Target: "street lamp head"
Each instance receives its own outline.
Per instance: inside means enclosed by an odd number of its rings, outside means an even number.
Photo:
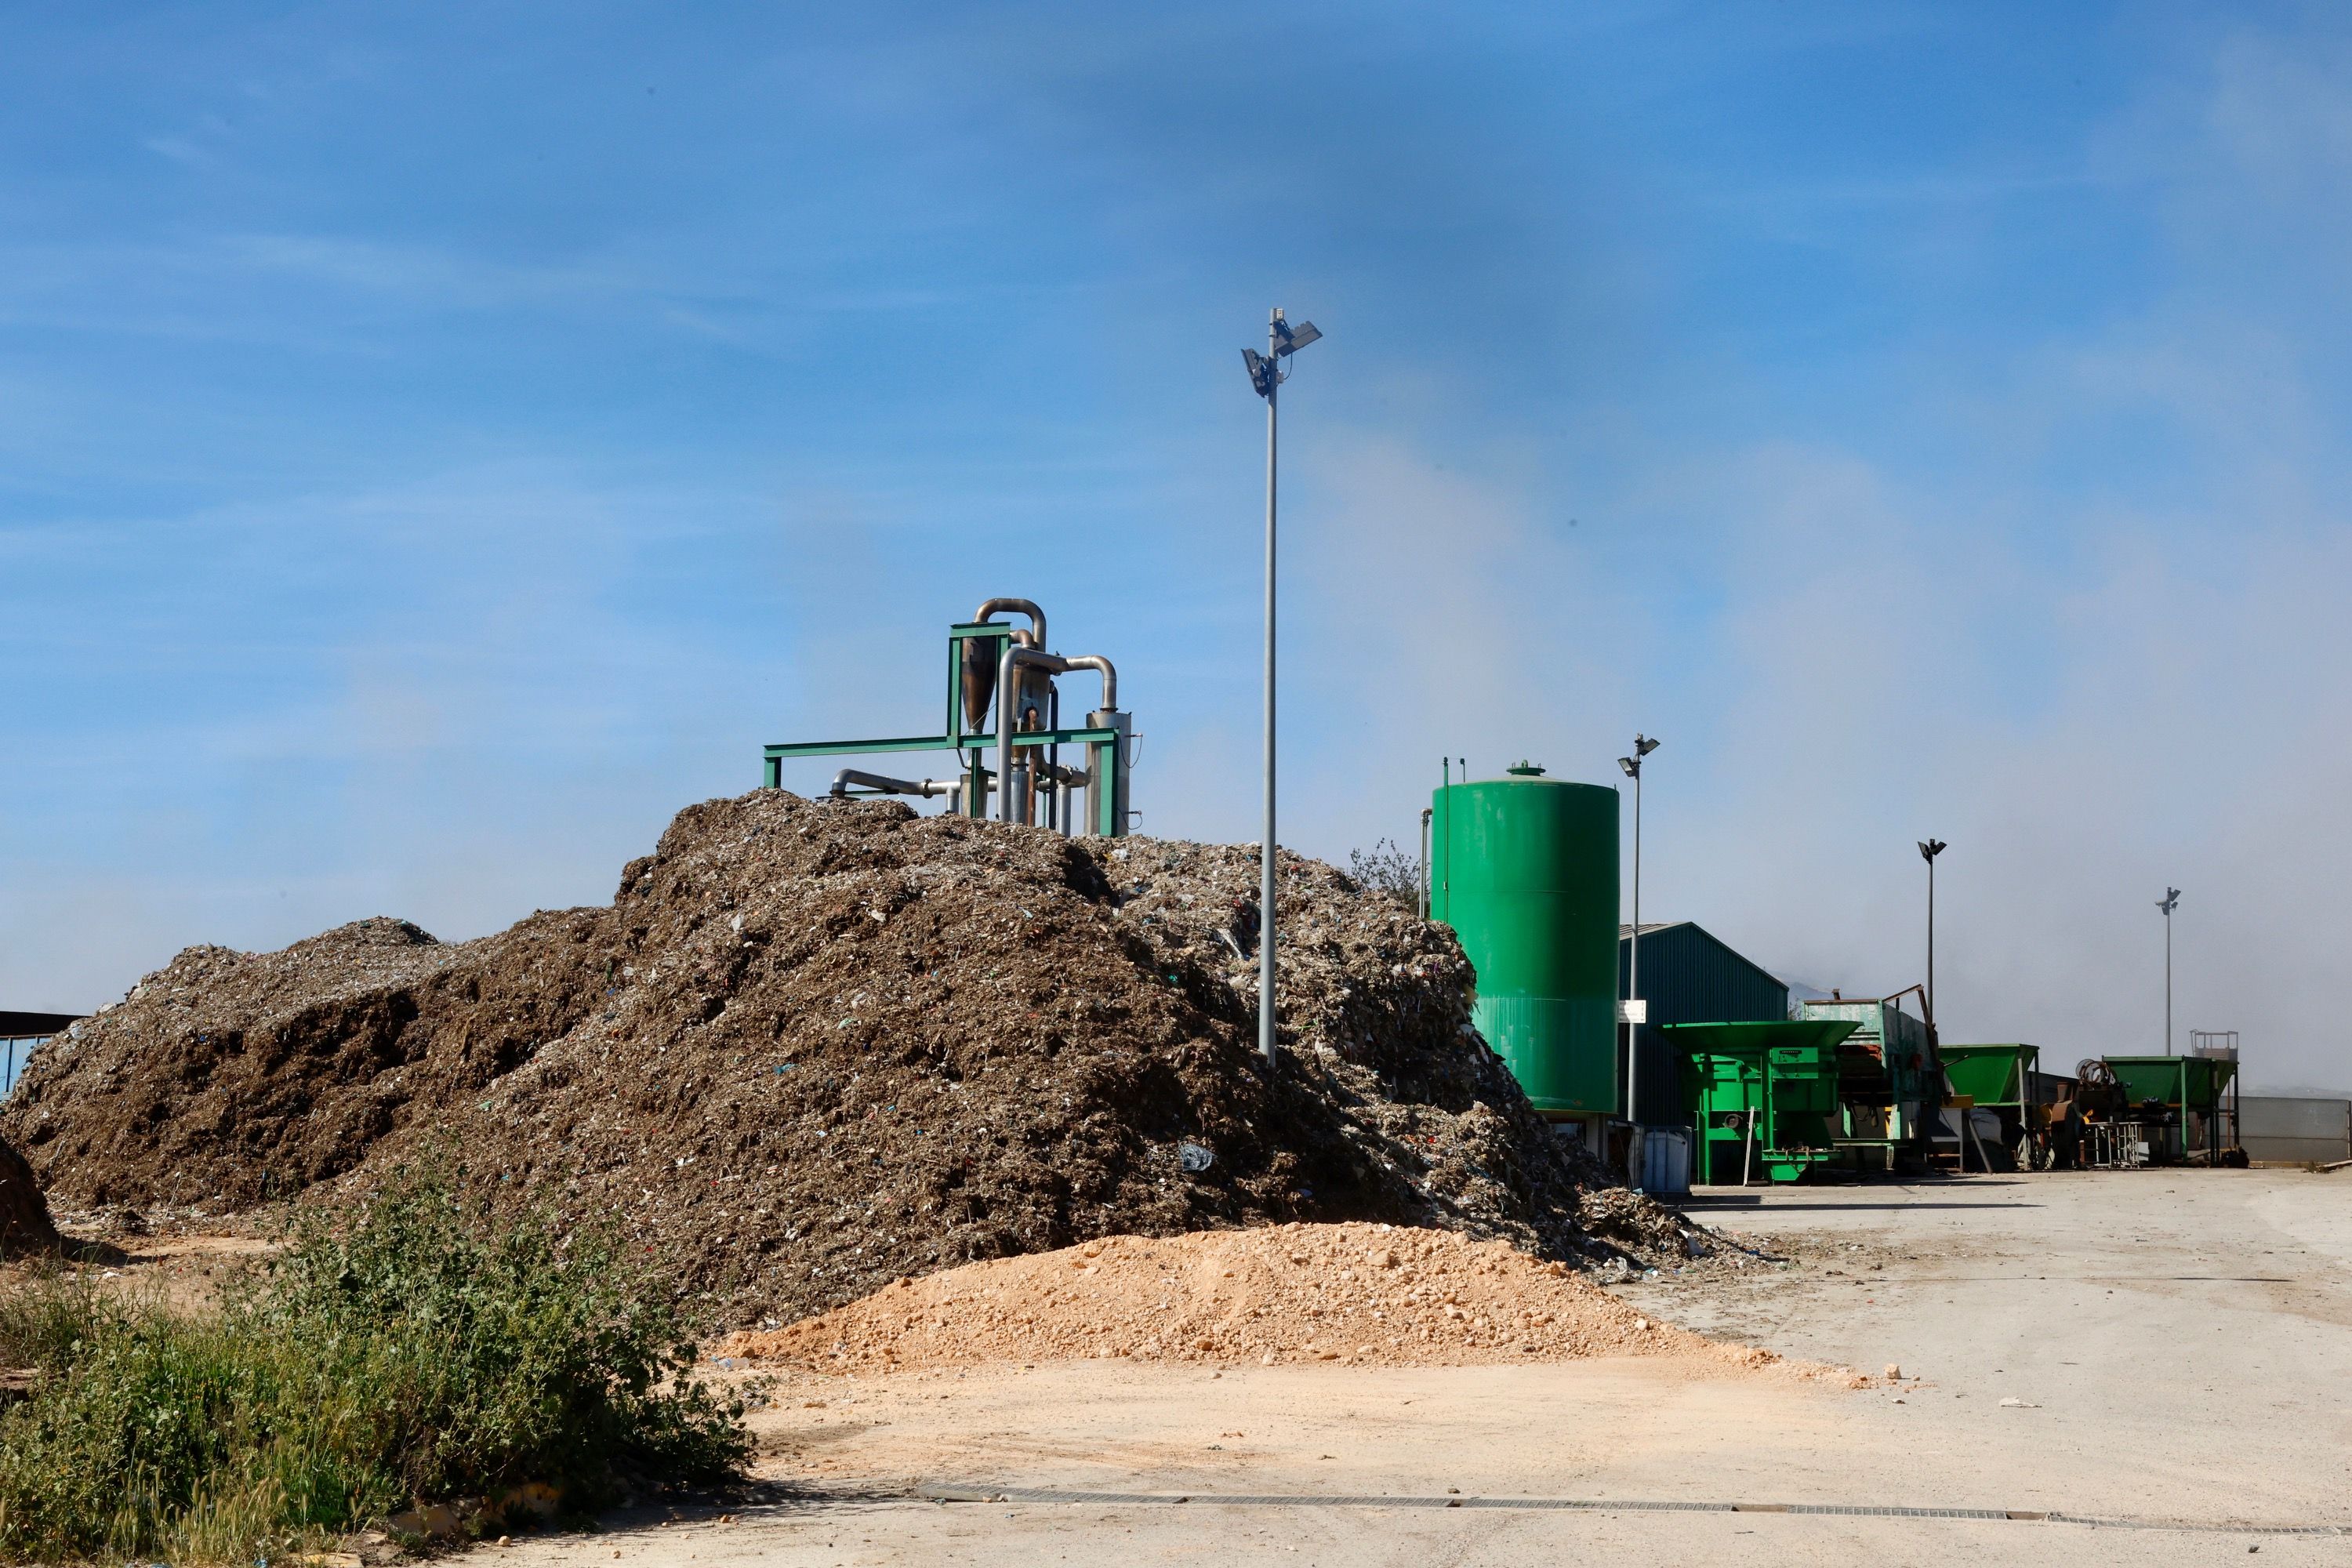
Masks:
[[[2168,918],[2177,906],[2180,894],[2180,889],[2168,887],[2166,897],[2157,902],[2157,907]]]
[[[1932,865],[1934,858],[1948,847],[1945,842],[1932,838],[1919,842],[1917,847],[1924,859]]]
[[[1278,379],[1278,369],[1276,363],[1251,349],[1244,348],[1242,352],[1246,370],[1254,388],[1261,397],[1271,396]]]
[[[1640,771],[1640,762],[1632,757],[1622,757],[1617,760],[1621,768],[1628,777],[1638,777]]]
[[[1323,335],[1312,322],[1302,322],[1294,327],[1277,319],[1273,324],[1276,335],[1280,340],[1275,351],[1277,357],[1285,357],[1319,339]]]
[[[1662,744],[1660,739],[1646,737],[1637,732],[1635,752],[1637,757],[1645,757]]]

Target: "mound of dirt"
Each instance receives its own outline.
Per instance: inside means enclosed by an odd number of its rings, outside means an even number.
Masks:
[[[1556,1262],[1542,1262],[1507,1246],[1433,1229],[1350,1224],[1294,1225],[1156,1238],[1118,1236],[1053,1252],[970,1265],[898,1283],[856,1302],[777,1331],[736,1333],[707,1348],[709,1356],[828,1372],[907,1369],[1116,1357],[1158,1362],[1344,1362],[1355,1364],[1412,1365],[1563,1360],[1621,1355],[1684,1355],[1760,1366],[1778,1361],[1770,1352],[1718,1343],[1648,1319]]]
[[[459,1158],[467,1179],[507,1202],[549,1205],[568,1223],[620,1226],[683,1292],[709,1292],[732,1321],[788,1320],[851,1301],[898,1276],[1105,1237],[1310,1220],[1363,1220],[1458,1228],[1554,1258],[1664,1260],[1678,1216],[1629,1195],[1610,1199],[1606,1241],[1586,1234],[1579,1205],[1608,1175],[1571,1160],[1468,1022],[1472,972],[1452,935],[1319,863],[1285,856],[1279,1072],[1255,1053],[1255,851],[1142,839],[1068,841],[1044,830],[918,816],[896,802],[811,801],[771,790],[682,811],[652,855],[628,865],[612,907],[540,913],[491,938],[446,945],[402,921],[369,920],[265,955],[196,947],[37,1053],[0,1121],[58,1202],[218,1218],[299,1193],[331,1203],[360,1197],[404,1160]]]
[[[0,1259],[33,1254],[55,1254],[62,1245],[32,1167],[14,1148],[0,1141]]]

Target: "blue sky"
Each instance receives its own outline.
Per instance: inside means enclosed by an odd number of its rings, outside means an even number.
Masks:
[[[1286,395],[1288,841],[1325,856],[1410,830],[1443,753],[1605,782],[1634,728],[1656,732],[1643,912],[1696,918],[1784,973],[1867,991],[1918,978],[1921,836],[1945,837],[1937,968],[1948,1035],[2041,1040],[2056,1060],[2158,1040],[2163,886],[2181,885],[2180,1026],[2242,1028],[2257,1079],[2352,1086],[2332,996],[2352,915],[2346,479],[2352,24],[2326,6],[426,6],[206,5],[13,10],[0,66],[0,1006],[94,1006],[192,941],[259,948],[378,911],[472,936],[539,907],[599,900],[679,805],[754,784],[761,742],[928,727],[944,626],[996,593],[1044,601],[1063,649],[1109,654],[1146,737],[1136,794],[1149,832],[1253,837],[1260,412],[1238,364],[1274,302],[1325,328]]]

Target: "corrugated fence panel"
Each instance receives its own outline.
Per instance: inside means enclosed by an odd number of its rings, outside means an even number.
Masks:
[[[2251,1160],[2279,1163],[2325,1163],[2352,1158],[2352,1100],[2338,1099],[2249,1095],[2241,1100],[2241,1140]]]

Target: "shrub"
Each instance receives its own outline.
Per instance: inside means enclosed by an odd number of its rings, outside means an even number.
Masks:
[[[105,1293],[81,1278],[51,1276],[0,1306],[0,1356],[43,1373],[31,1397],[0,1417],[0,1558],[253,1560],[348,1531],[415,1503],[497,1493],[530,1481],[552,1485],[575,1514],[601,1506],[632,1485],[717,1483],[738,1474],[749,1452],[737,1403],[722,1400],[692,1376],[693,1350],[669,1293],[642,1281],[609,1237],[561,1237],[540,1218],[497,1225],[436,1177],[408,1174],[344,1224],[313,1213],[299,1220],[273,1266],[231,1288],[217,1312],[175,1311],[156,1297]]]
[[[1387,838],[1381,838],[1370,850],[1351,849],[1349,856],[1349,874],[1368,891],[1386,898],[1417,913],[1420,906],[1422,872],[1419,860]]]

